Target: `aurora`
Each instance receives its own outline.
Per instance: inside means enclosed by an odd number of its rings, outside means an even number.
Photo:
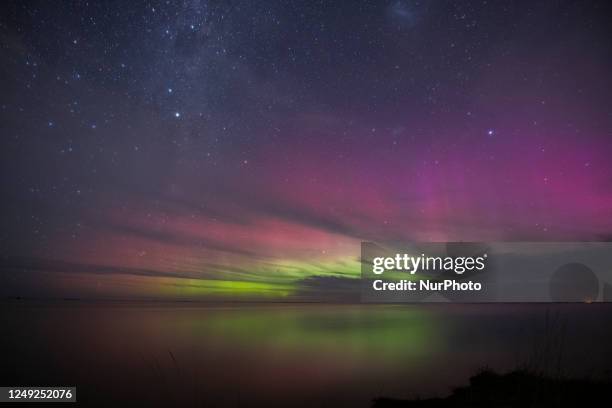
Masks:
[[[65,6],[8,2],[2,17],[2,66],[3,182],[0,293],[4,297],[199,300],[350,300],[360,273],[359,243],[607,240],[612,230],[612,188],[610,182],[610,64],[604,16],[593,5],[559,5],[558,18],[552,20],[545,4],[499,10],[490,4],[470,9],[469,26],[443,4],[329,3],[295,7],[289,2],[250,3],[235,7],[218,4],[169,1],[154,7],[136,3],[118,12],[112,4]],[[588,26],[571,17],[584,13],[594,18]]]

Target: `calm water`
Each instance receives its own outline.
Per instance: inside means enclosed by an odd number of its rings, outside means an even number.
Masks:
[[[470,376],[484,366],[504,371],[527,364],[539,369],[571,375],[608,376],[612,354],[612,304],[556,305],[421,305],[390,306],[318,305],[252,305],[206,306],[183,304],[134,304],[70,302],[48,303],[9,302],[1,305],[3,359],[1,365],[3,385],[78,385],[78,399],[91,405],[107,406],[112,403],[142,401],[142,405],[226,406],[233,407],[261,405],[294,406],[369,406],[372,398],[380,395],[402,397],[444,395],[454,386],[465,384]]]

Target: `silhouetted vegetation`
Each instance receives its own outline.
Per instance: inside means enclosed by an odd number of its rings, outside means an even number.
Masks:
[[[541,408],[556,407],[570,407],[585,406],[596,403],[600,405],[612,401],[612,383],[607,380],[573,379],[551,378],[521,370],[513,371],[506,374],[498,374],[489,370],[485,370],[470,378],[469,386],[457,388],[447,398],[440,398],[405,400],[385,398],[374,399],[373,408],[400,407],[537,407]]]

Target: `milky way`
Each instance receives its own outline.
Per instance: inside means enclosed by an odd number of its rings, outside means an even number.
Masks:
[[[328,289],[342,288],[358,274],[359,241],[612,240],[612,46],[608,24],[610,11],[604,2],[430,2],[397,0],[376,2],[248,1],[220,2],[193,1],[77,3],[59,2],[5,2],[1,7],[2,224],[0,242],[2,295],[145,298],[315,298]]]

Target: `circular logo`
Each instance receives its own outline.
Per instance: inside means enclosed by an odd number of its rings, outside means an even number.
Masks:
[[[568,263],[558,268],[552,275],[549,288],[552,301],[557,302],[591,302],[597,300],[599,292],[599,281],[596,275],[590,268],[583,264],[579,263]]]

